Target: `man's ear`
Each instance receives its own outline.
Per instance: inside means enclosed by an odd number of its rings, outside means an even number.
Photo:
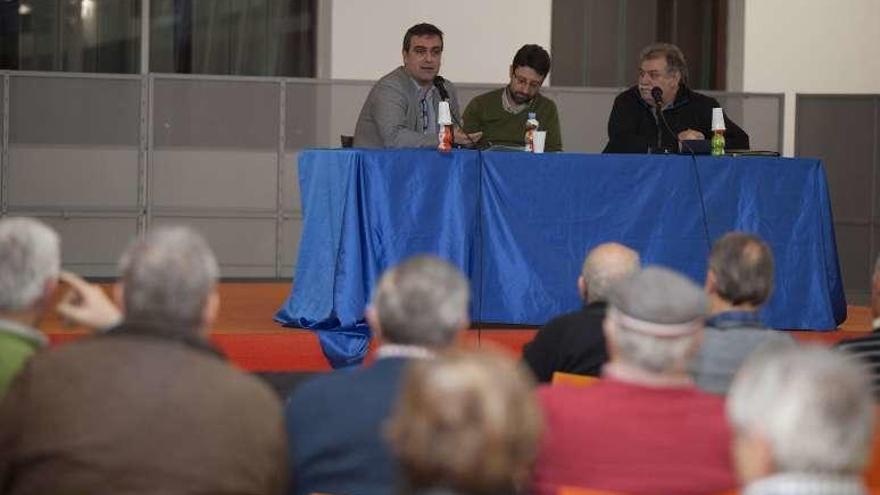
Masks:
[[[379,343],[382,339],[382,331],[379,319],[379,315],[373,306],[369,305],[365,310],[365,318],[369,326],[374,338]]]
[[[584,301],[588,300],[587,299],[588,293],[588,286],[585,279],[582,274],[577,280],[577,285],[579,294]]]
[[[715,273],[710,268],[707,272],[705,281],[704,285],[704,289],[707,294],[715,294],[717,291],[717,279]]]
[[[119,309],[122,314],[125,314],[124,293],[124,287],[121,281],[117,281],[117,282],[113,284],[112,291],[112,296],[113,300]]]
[[[202,332],[206,335],[213,326],[217,319],[220,308],[220,299],[219,294],[215,288],[208,297],[202,311]]]

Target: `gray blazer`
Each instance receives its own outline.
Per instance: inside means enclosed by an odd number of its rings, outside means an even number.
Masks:
[[[436,147],[438,143],[438,133],[430,132],[426,134],[421,132],[422,116],[416,89],[411,78],[402,65],[381,78],[371,90],[362,108],[355,128],[354,147],[377,148],[397,148]],[[460,116],[456,88],[448,79],[444,85],[449,93],[451,110],[456,119]],[[435,90],[432,94],[432,105],[436,117],[439,98]]]

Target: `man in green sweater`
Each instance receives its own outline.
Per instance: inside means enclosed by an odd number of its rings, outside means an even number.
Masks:
[[[535,113],[539,124],[539,130],[547,131],[545,151],[562,151],[561,135],[557,109],[554,102],[538,92],[550,70],[551,60],[548,52],[539,45],[529,44],[522,47],[517,52],[510,67],[510,82],[506,87],[479,95],[468,104],[463,116],[465,133],[484,132],[478,145],[485,146],[499,145],[510,146],[525,146],[526,121],[529,113]]]
[[[46,337],[35,328],[57,284],[60,269],[59,236],[49,227],[35,219],[10,217],[0,220],[0,398],[4,395],[12,379],[30,356],[47,343]]]

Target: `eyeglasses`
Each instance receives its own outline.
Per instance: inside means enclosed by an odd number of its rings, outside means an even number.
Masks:
[[[523,86],[527,86],[529,89],[536,90],[540,88],[544,80],[537,81],[531,80],[521,76],[515,72],[513,74],[513,78],[516,83]]]
[[[639,79],[646,77],[651,81],[655,81],[663,77],[667,77],[671,75],[669,72],[656,70],[645,71],[640,68],[638,71],[638,75]]]

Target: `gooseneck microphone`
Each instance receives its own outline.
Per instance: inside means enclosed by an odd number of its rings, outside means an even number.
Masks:
[[[433,79],[433,85],[436,87],[441,99],[445,101],[449,99],[449,95],[446,89],[444,84],[445,80],[442,76],[436,75]]]
[[[433,79],[433,84],[437,90],[442,101],[449,101],[449,94],[445,87],[445,78],[437,74]],[[476,148],[476,142],[464,131],[462,123],[457,117],[455,111],[450,106],[450,113],[454,124],[458,127],[468,140],[472,146]]]
[[[658,108],[662,108],[662,100],[663,92],[661,88],[655,85],[651,90],[651,94],[655,103]],[[435,79],[435,85],[436,83],[436,77]]]
[[[657,131],[656,152],[660,152],[662,149],[662,133],[663,131],[660,119],[664,118],[662,111],[663,104],[662,101],[663,90],[659,87],[655,86],[650,90],[655,104],[654,109],[654,115]]]

